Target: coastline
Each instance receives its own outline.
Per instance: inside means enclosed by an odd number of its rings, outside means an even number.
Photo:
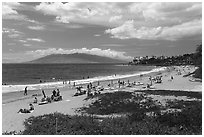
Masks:
[[[28,118],[32,116],[37,116],[45,114],[53,113],[58,112],[65,114],[76,115],[75,109],[76,109],[90,103],[89,101],[85,101],[86,95],[76,96],[78,97],[72,97],[76,93],[76,89],[72,85],[60,86],[64,84],[60,83],[62,84],[57,85],[62,87],[49,86],[49,88],[45,90],[46,95],[51,96],[53,88],[59,88],[63,97],[63,100],[59,102],[56,102],[44,105],[34,105],[35,109],[34,113],[26,114],[18,114],[17,111],[21,108],[27,108],[29,103],[33,102],[33,94],[38,94],[37,98],[39,99],[43,97],[42,96],[41,90],[28,90],[28,96],[24,96],[22,91],[20,92],[14,92],[2,93],[2,131],[19,131],[24,129],[23,121]],[[132,81],[141,82],[145,85],[129,87],[124,86],[119,88],[117,82],[119,77],[111,77],[114,79],[101,79],[100,85],[101,85],[106,89],[102,93],[122,91],[126,91],[133,92],[139,90],[145,90],[144,86],[149,82],[149,76],[153,77],[157,75],[162,75],[162,84],[154,84],[154,89],[150,90],[174,90],[199,92],[202,93],[202,82],[193,82],[189,81],[189,77],[182,77],[186,74],[195,70],[195,67],[191,66],[184,67],[182,66],[170,66],[169,71],[165,69],[161,71],[152,70],[151,73],[147,72],[143,72],[143,76],[139,77],[140,74],[136,74],[128,75],[120,77],[126,84],[127,81],[134,82]],[[90,79],[87,81],[80,81],[75,85],[81,85],[86,87],[86,84],[93,80],[93,85],[96,85],[97,83],[96,79]],[[177,75],[177,70],[180,69],[183,75]],[[112,82],[110,81],[113,80],[113,83],[110,89],[107,85]],[[173,81],[169,81],[170,77],[171,76],[175,77]]]
[[[95,82],[107,81],[112,80],[122,79],[126,78],[131,77],[142,75],[143,75],[155,72],[164,71],[165,71],[166,67],[159,67],[154,69],[153,69],[149,71],[144,71],[136,73],[130,74],[119,75],[119,74],[107,76],[100,76],[92,78],[87,79],[71,80],[69,85],[69,81],[66,81],[66,84],[63,84],[64,81],[50,82],[36,84],[32,84],[14,85],[2,85],[2,93],[15,92],[24,91],[24,89],[27,85],[29,91],[30,90],[38,90],[45,89],[56,88],[60,88],[64,87],[68,85],[68,86],[74,85],[75,82],[75,85],[79,85]]]

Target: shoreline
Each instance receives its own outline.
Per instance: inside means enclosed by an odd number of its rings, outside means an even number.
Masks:
[[[2,94],[8,93],[11,92],[15,92],[24,91],[24,89],[27,85],[28,89],[29,90],[34,90],[49,89],[51,87],[55,88],[60,87],[58,88],[64,87],[68,85],[70,86],[75,84],[76,86],[79,85],[95,82],[99,82],[112,80],[122,79],[136,76],[148,74],[155,72],[164,71],[168,68],[166,67],[158,67],[148,71],[142,71],[137,73],[129,74],[125,74],[121,75],[119,74],[107,76],[99,76],[87,79],[83,79],[67,81],[65,81],[49,82],[36,84],[32,84],[14,85],[2,85]],[[65,82],[66,82],[66,84],[62,84]],[[70,85],[69,83],[70,81]]]
[[[65,114],[75,115],[76,114],[75,110],[83,106],[92,103],[84,100],[88,95],[73,96],[76,92],[75,87],[69,85],[59,88],[62,96],[63,96],[63,100],[61,101],[43,105],[34,104],[35,109],[33,113],[27,114],[19,114],[17,113],[20,108],[28,108],[28,104],[33,102],[34,97],[31,95],[38,94],[37,98],[40,100],[42,96],[41,90],[28,90],[28,96],[24,96],[22,91],[20,92],[14,92],[2,93],[2,132],[9,131],[21,131],[25,129],[23,124],[24,120],[32,116],[36,116],[53,113],[58,112]],[[137,90],[148,90],[144,87],[149,81],[149,76],[154,77],[158,75],[162,75],[162,83],[158,84],[153,84],[154,89],[149,89],[153,92],[157,90],[172,90],[182,91],[189,92],[187,91],[199,92],[202,94],[202,82],[193,82],[189,81],[189,77],[182,77],[187,73],[194,70],[196,67],[191,66],[189,71],[185,66],[186,71],[184,74],[183,67],[179,66],[173,66],[169,68],[169,72],[166,68],[166,71],[147,73],[140,77],[138,75],[130,77],[126,77],[120,80],[125,81],[125,85],[129,80],[132,84],[133,81],[140,82],[144,83],[144,85],[129,87],[125,86],[119,88],[118,86],[117,79],[113,81],[113,84],[111,84],[111,88],[107,85],[111,83],[111,80],[108,80],[100,82],[100,85],[106,89],[102,93],[122,91],[137,92]],[[46,94],[46,95],[50,96],[52,93],[52,86],[48,89],[44,89]],[[177,69],[180,69],[182,71],[182,75],[177,75]],[[175,77],[173,81],[169,81],[170,77],[171,76]],[[97,80],[91,84],[97,85]],[[86,83],[81,85],[86,88]],[[198,89],[194,90],[196,86],[199,86]]]

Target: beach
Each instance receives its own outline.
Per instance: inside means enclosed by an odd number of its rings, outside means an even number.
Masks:
[[[202,82],[197,81],[190,76],[185,77],[185,75],[191,73],[195,70],[195,66],[174,66],[170,67],[162,67],[155,69],[146,72],[126,75],[119,75],[103,77],[97,77],[88,79],[78,80],[74,80],[66,83],[65,85],[63,81],[52,83],[46,83],[29,85],[13,86],[14,87],[7,85],[2,87],[3,94],[2,95],[2,132],[19,131],[24,131],[24,126],[23,124],[24,120],[32,116],[36,116],[58,112],[65,114],[73,115],[77,114],[76,109],[86,105],[90,103],[90,101],[83,100],[88,96],[86,94],[79,96],[72,96],[76,93],[76,89],[73,85],[79,86],[80,84],[85,89],[90,82],[97,87],[98,83],[105,88],[101,93],[124,91],[134,92],[138,90],[143,90],[147,88],[147,84],[151,84],[150,83],[149,77],[162,76],[162,83],[154,83],[148,89],[153,90],[177,90],[184,91],[202,92]],[[21,114],[17,113],[19,109],[24,108],[28,108],[28,104],[33,102],[35,95],[39,100],[43,97],[41,90],[44,89],[46,95],[49,96],[52,94],[52,89],[59,89],[62,97],[63,97],[62,101],[54,102],[42,105],[34,104],[34,112],[26,114]],[[129,83],[138,82],[143,83],[139,85],[134,85],[130,87],[126,86],[129,80]],[[25,86],[28,86],[28,95],[26,96],[23,95]],[[124,83],[126,84],[119,87],[118,80],[126,82]]]

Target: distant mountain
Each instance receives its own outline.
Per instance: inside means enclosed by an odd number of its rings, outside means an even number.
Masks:
[[[31,61],[25,63],[37,63],[35,64],[39,63],[41,64],[58,63],[70,63],[68,64],[75,63],[81,64],[84,63],[127,63],[127,61],[122,60],[118,59],[115,59],[107,57],[100,56],[87,54],[81,53],[76,53],[72,54],[53,54],[40,58],[36,59],[32,61]]]

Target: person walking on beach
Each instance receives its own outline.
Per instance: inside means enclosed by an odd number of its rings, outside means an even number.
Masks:
[[[27,95],[27,86],[26,86],[24,91],[24,95]]]

